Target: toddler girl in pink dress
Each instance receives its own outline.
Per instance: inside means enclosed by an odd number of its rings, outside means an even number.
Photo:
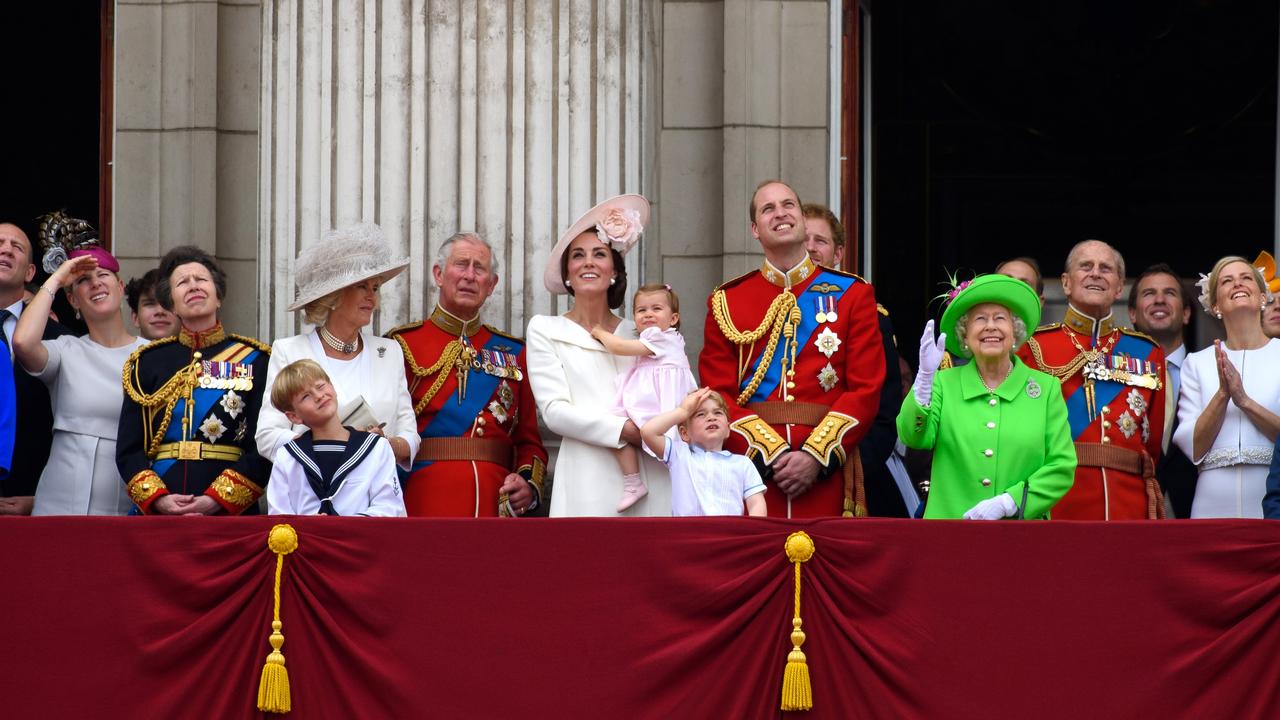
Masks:
[[[696,387],[685,351],[685,343],[679,332],[679,298],[668,284],[649,284],[638,288],[633,299],[633,313],[639,340],[630,340],[618,337],[598,326],[591,333],[612,355],[637,356],[636,364],[618,377],[617,414],[630,418],[639,428],[656,415],[674,409]],[[616,510],[621,513],[649,493],[640,475],[638,448],[627,445],[615,451],[624,476],[624,490]]]

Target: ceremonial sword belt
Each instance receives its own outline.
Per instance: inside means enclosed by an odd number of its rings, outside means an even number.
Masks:
[[[163,443],[158,446],[157,453],[154,459],[158,460],[167,459],[192,460],[222,460],[235,461],[239,460],[243,453],[241,448],[233,446],[221,446],[191,441]]]
[[[415,457],[415,461],[472,461],[493,463],[509,469],[514,467],[514,448],[509,442],[488,438],[462,437],[438,437],[436,438],[422,438],[419,449]]]

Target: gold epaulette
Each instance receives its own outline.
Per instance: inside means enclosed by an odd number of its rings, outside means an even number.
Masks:
[[[1055,330],[1063,326],[1061,322],[1056,323],[1049,323],[1043,324],[1037,327],[1032,333],[1037,333]]]
[[[271,346],[260,341],[255,338],[238,334],[228,334],[228,337],[232,338],[242,343],[250,346],[260,351],[270,354],[271,350]]]
[[[745,438],[749,448],[761,454],[764,464],[769,464],[788,448],[787,444],[776,430],[757,415],[749,415],[731,424],[731,428]]]
[[[494,335],[506,338],[524,345],[525,343],[524,339],[494,327],[494,326],[486,324],[482,326]]]
[[[830,466],[832,462],[832,455],[835,454],[837,460],[843,463],[845,456],[842,441],[845,434],[859,424],[857,419],[841,413],[829,412],[818,426],[815,426],[802,446],[824,466]]]
[[[1137,337],[1150,343],[1154,346],[1159,344],[1149,335],[1138,330],[1126,327],[1118,327],[1122,334],[1128,335],[1133,337]]]
[[[390,339],[399,334],[422,327],[424,323],[423,319],[418,321],[405,324],[393,328],[385,333],[384,332],[384,337]]]
[[[732,287],[760,273],[759,269],[753,269],[753,270],[726,281],[715,288],[715,291],[721,291]]]

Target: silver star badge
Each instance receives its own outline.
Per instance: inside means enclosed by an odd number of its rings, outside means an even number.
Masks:
[[[838,336],[832,331],[830,327],[825,327],[814,341],[815,346],[828,358],[832,357],[842,343]]]

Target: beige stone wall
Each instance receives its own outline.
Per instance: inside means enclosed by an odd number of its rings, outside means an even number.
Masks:
[[[828,192],[828,3],[810,0],[697,2],[667,0],[662,5],[659,36],[660,58],[658,73],[660,127],[655,129],[658,159],[654,174],[660,212],[655,231],[660,240],[661,278],[678,290],[682,298],[682,325],[692,359],[701,348],[706,299],[717,284],[757,267],[763,257],[750,231],[747,207],[754,187],[763,179],[782,178],[794,186],[802,199],[824,202]]]
[[[113,241],[125,278],[146,272],[171,247],[192,243],[213,252],[222,262],[229,275],[228,299],[221,314],[228,329],[255,334],[258,298],[256,236],[258,105],[261,9],[257,0],[117,2],[115,13],[115,100]]]
[[[343,0],[329,4],[299,0],[133,1],[118,3],[116,13],[116,123],[114,239],[127,276],[146,270],[170,247],[190,242],[212,250],[225,262],[232,282],[224,319],[228,327],[268,338],[295,331],[296,319],[282,311],[292,293],[290,269],[295,252],[330,225],[371,218],[392,227],[392,238],[417,261],[412,271],[389,288],[380,329],[417,316],[434,300],[428,268],[434,246],[456,227],[479,228],[501,247],[504,278],[489,319],[519,332],[531,313],[563,310],[541,290],[541,262],[559,230],[590,202],[612,192],[640,191],[652,200],[655,213],[632,275],[672,284],[681,294],[690,356],[697,359],[707,296],[718,283],[754,268],[761,258],[745,213],[751,192],[759,180],[781,176],[807,200],[828,197],[828,2],[809,0],[625,0]]]

